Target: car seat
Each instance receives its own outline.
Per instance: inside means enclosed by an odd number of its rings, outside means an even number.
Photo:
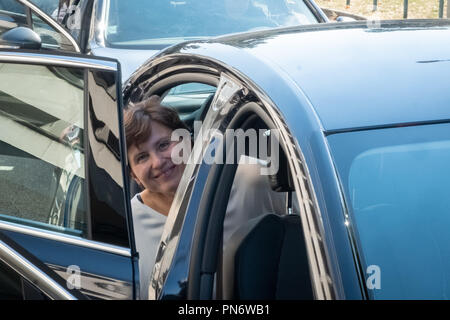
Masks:
[[[248,221],[234,232],[230,238],[224,251],[223,262],[222,286],[222,298],[226,300],[230,299],[249,300],[264,300],[285,299],[306,300],[313,299],[312,287],[309,272],[309,267],[300,215],[280,215],[271,213],[259,216]],[[280,192],[287,192],[289,199],[295,190],[286,155],[280,147],[279,158],[279,169],[277,173],[268,177],[272,190]],[[290,202],[288,207],[292,207]]]
[[[248,223],[237,230],[230,239],[229,243],[224,253],[223,299],[256,300],[289,300],[293,299],[308,300],[313,298],[307,255],[299,216],[295,215],[280,216],[273,214],[267,214],[248,221]]]

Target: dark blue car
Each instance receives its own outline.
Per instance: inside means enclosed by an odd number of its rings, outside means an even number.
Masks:
[[[32,29],[42,37],[42,49],[59,50],[92,54],[96,56],[109,57],[120,61],[122,69],[122,79],[125,80],[147,60],[164,48],[183,41],[252,30],[261,30],[280,27],[328,22],[328,18],[313,0],[270,1],[266,0],[255,1],[213,0],[206,2],[202,0],[180,1],[160,0],[156,1],[144,0],[123,1],[115,0],[2,0],[0,4],[0,34],[17,26],[24,26]]]
[[[161,53],[138,70],[121,89],[120,69],[114,60],[72,55],[45,54],[29,51],[0,51],[0,125],[0,211],[1,298],[62,298],[140,299],[139,272],[151,275],[149,298],[163,299],[447,299],[450,293],[449,273],[450,255],[449,239],[450,139],[449,45],[450,23],[446,20],[411,20],[407,21],[384,21],[379,25],[360,23],[326,24],[254,32],[176,45]],[[163,96],[163,103],[176,109],[198,139],[200,123],[203,131],[202,139],[195,140],[191,161],[186,167],[169,214],[152,271],[139,269],[130,206],[130,188],[122,123],[122,107],[138,101],[153,94]],[[270,168],[277,153],[277,170],[261,176],[267,188],[256,189],[253,179],[242,179],[243,172],[239,159],[253,156],[251,150],[258,150],[258,166]],[[244,139],[242,153],[233,153],[226,147],[237,140],[227,138],[226,131],[263,132],[256,140]],[[229,201],[240,191],[246,211],[232,218],[239,223],[230,230]],[[273,196],[283,200],[282,209],[269,213],[260,211],[261,204]],[[267,144],[263,137],[275,136],[277,144],[261,157],[259,151]],[[210,161],[207,157],[220,151],[233,162]],[[236,180],[248,185],[235,188]],[[199,82],[206,90],[197,91]]]

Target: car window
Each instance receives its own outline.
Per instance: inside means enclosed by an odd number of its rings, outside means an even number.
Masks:
[[[47,49],[54,49],[73,52],[77,51],[69,38],[61,31],[52,26],[37,13],[33,11],[26,11],[25,6],[14,0],[3,0],[0,4],[0,34],[15,27],[22,26],[33,29],[41,38],[42,42],[42,48]],[[58,1],[52,0],[35,0],[37,1],[30,1],[47,15],[56,19],[58,12]],[[77,38],[81,27],[80,10],[76,11],[77,15],[75,15],[75,10],[72,10],[73,13],[70,19],[66,19],[71,28],[61,24],[62,28],[68,29],[72,37]],[[66,11],[60,14],[64,17]],[[79,3],[86,3],[82,1]]]
[[[35,32],[41,37],[42,43],[43,48],[59,50],[70,51],[75,51],[75,49],[67,37],[62,34],[54,28],[44,21],[36,14],[32,13],[32,27]]]
[[[14,0],[2,0],[0,3],[0,9],[1,11],[15,14],[23,14],[25,13],[25,9],[23,5],[18,2]]]
[[[448,230],[450,226],[450,169],[450,124],[445,124],[374,130],[330,135],[329,139],[345,193],[346,202],[355,226],[359,240],[359,252],[365,264],[364,269],[368,276],[366,284],[371,297],[377,299],[447,299],[450,293],[450,236]]]
[[[204,104],[208,99],[208,98],[213,96],[216,90],[216,87],[201,83],[193,82],[175,86],[165,93],[162,98],[162,105],[175,109],[178,113],[181,119],[186,122],[189,127],[192,127],[192,121],[200,120],[200,113],[205,112],[204,108],[205,108]]]
[[[73,38],[78,42],[79,38],[83,15],[88,0],[65,0],[61,1],[53,0],[31,0],[36,5],[49,16],[59,23],[63,27],[68,30]]]
[[[0,12],[5,15],[11,15],[9,16],[20,15],[24,15],[25,13],[25,7],[21,4],[18,2],[14,0],[2,0],[0,3]]]
[[[55,15],[55,12],[57,12],[60,5],[62,5],[66,1],[52,0],[31,0],[30,2],[34,3],[36,5],[49,16]]]
[[[8,64],[0,64],[0,125],[2,129],[0,133],[0,185],[2,196],[0,200],[0,220],[21,224],[84,237],[87,232],[87,225],[85,199],[84,133],[83,94],[84,72],[78,69],[30,65]]]
[[[21,26],[29,27],[41,37],[42,43],[42,48],[47,49],[70,51],[72,52],[77,51],[69,39],[59,30],[57,30],[36,13],[32,11],[27,12],[24,5],[21,4],[15,0],[3,0],[0,4],[0,34],[11,29]],[[53,10],[54,12],[55,1],[45,1],[41,0],[36,3],[41,10],[48,14]]]
[[[157,1],[135,0],[132,5],[128,2],[119,0],[111,0],[108,7],[105,34],[107,46],[116,47],[128,47],[144,45],[152,46],[157,49],[185,40],[209,36],[214,36],[252,30],[260,30],[278,27],[318,23],[317,19],[303,0],[280,1],[276,0],[225,0],[213,0],[206,3],[202,0],[177,1],[161,0]]]
[[[23,26],[27,24],[27,20],[26,16],[25,7],[21,4],[13,0],[2,0],[0,3],[0,36],[4,32],[19,26]]]

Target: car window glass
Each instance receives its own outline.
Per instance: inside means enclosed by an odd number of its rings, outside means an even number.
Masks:
[[[30,27],[41,37],[42,43],[42,47],[46,49],[56,49],[66,51],[76,51],[69,39],[60,32],[46,22],[34,12],[31,13],[31,24],[30,26],[27,20],[27,14],[23,5],[14,0],[3,0],[0,4],[0,34],[10,29],[20,26],[26,26]],[[58,1],[48,1],[40,0],[35,2],[36,5],[47,14],[50,15],[57,11],[58,5]],[[76,25],[80,26],[81,24],[75,24],[75,20],[71,18],[72,25]],[[79,30],[74,30],[73,34],[78,34]]]
[[[349,211],[355,224],[360,244],[360,252],[365,262],[364,270],[367,274],[368,292],[374,299],[446,299],[450,293],[450,250],[448,245],[450,238],[448,230],[450,226],[450,199],[449,195],[450,185],[450,124],[440,124],[336,134],[328,136],[344,189]]]
[[[0,64],[0,151],[0,185],[2,197],[0,199],[0,219],[12,222],[79,236],[86,236],[87,231],[86,212],[84,200],[85,182],[84,147],[83,134],[84,128],[83,119],[83,71],[69,68],[11,64]]]
[[[36,5],[49,16],[59,23],[63,27],[68,30],[74,39],[77,41],[80,33],[82,16],[83,16],[83,11],[87,2],[86,0],[65,0],[61,1],[53,0],[33,0],[32,2]]]
[[[129,47],[142,45],[151,46],[155,50],[184,40],[254,30],[262,30],[277,27],[318,23],[317,19],[303,0],[280,1],[276,0],[210,0],[206,6],[204,0],[180,1],[157,1],[135,0],[132,7],[127,1],[117,0],[110,0],[108,8],[105,33],[107,45],[113,47]],[[144,20],[148,23],[140,23]],[[136,6],[140,10],[135,10]]]
[[[31,4],[32,3],[45,13],[47,15],[54,19],[54,20],[58,22],[62,22],[63,19],[68,11],[70,4],[68,0],[30,0]]]
[[[27,24],[26,14],[24,6],[14,0],[2,0],[0,3],[0,34],[8,30],[19,26],[23,26]]]
[[[187,83],[176,86],[167,91],[162,98],[162,104],[165,106],[170,107],[176,110],[182,120],[189,123],[196,120],[200,120],[201,114],[207,106],[204,105],[208,98],[213,96],[216,90],[216,87],[201,83],[191,82],[192,83]]]
[[[21,15],[25,14],[25,7],[20,3],[14,0],[2,0],[0,3],[0,12],[7,14],[17,14]]]
[[[33,13],[32,16],[32,26],[34,31],[41,37],[42,43],[42,47],[50,49],[57,49],[67,51],[75,51],[74,46],[70,43],[69,39],[62,34],[51,26],[42,20],[40,17]]]

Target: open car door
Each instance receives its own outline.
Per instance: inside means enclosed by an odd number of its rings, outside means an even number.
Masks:
[[[0,185],[0,231],[34,255],[52,270],[66,280],[75,272],[80,275],[79,290],[90,298],[107,299],[138,299],[138,271],[131,216],[126,168],[126,157],[122,126],[120,70],[117,61],[110,59],[95,59],[75,54],[57,55],[18,50],[14,51],[0,51]]]

